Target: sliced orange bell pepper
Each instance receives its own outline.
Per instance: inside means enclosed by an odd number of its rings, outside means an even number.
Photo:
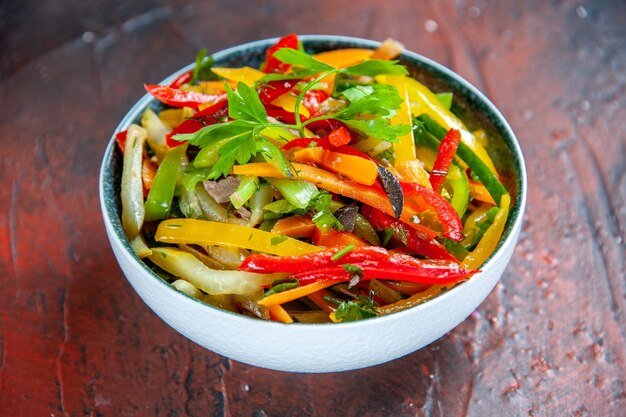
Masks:
[[[312,241],[317,246],[329,248],[338,248],[345,247],[349,245],[360,246],[365,246],[369,245],[367,242],[352,233],[343,231],[338,231],[331,229],[324,231],[316,228],[313,233]]]
[[[295,216],[286,217],[278,220],[270,232],[285,235],[291,237],[311,237],[316,229],[316,225],[314,224],[309,216],[299,215],[293,215]]]
[[[294,153],[294,159],[299,162],[320,164],[323,167],[353,180],[358,183],[366,185],[373,185],[377,179],[378,173],[376,162],[356,156],[345,154],[321,148],[320,146],[315,148],[305,148]]]
[[[281,305],[275,304],[268,307],[270,318],[274,321],[276,321],[289,324],[294,322],[289,314]]]

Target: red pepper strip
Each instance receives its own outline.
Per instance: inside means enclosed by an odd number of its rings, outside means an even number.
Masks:
[[[376,246],[358,246],[335,261],[331,258],[342,249],[334,249],[294,256],[278,256],[266,254],[253,254],[246,257],[239,269],[250,272],[263,273],[285,272],[290,273],[299,273],[327,268],[335,266],[341,266],[347,263],[354,264],[362,264],[369,261],[376,262],[380,265],[397,268],[448,269],[455,270],[459,269],[458,262],[445,260],[428,260],[418,259],[410,255],[392,251]]]
[[[285,48],[297,49],[299,42],[297,35],[291,34],[280,39],[276,44],[269,48],[266,52],[266,60],[263,69],[264,73],[271,73],[275,72],[284,73],[290,68],[290,64],[286,64],[274,57],[274,53],[280,49]]]
[[[214,95],[207,95],[192,91],[187,92],[166,86],[158,85],[153,85],[143,84],[146,90],[157,99],[165,104],[175,107],[189,107],[197,109],[200,104],[209,103],[214,103],[220,101],[226,97],[226,94]]]
[[[127,134],[127,130],[124,131],[120,132],[119,132],[115,134],[116,141],[119,147],[123,154],[124,150],[126,141]]]
[[[280,107],[272,105],[265,105],[266,111],[268,116],[274,118],[283,123],[290,124],[296,124],[295,117],[294,113],[287,111]],[[301,114],[301,119],[303,120],[305,119]]]
[[[189,83],[193,77],[193,70],[190,70],[186,72],[177,77],[170,85],[171,88],[173,88],[177,89],[184,84]]]
[[[315,115],[318,111],[322,102],[324,102],[329,96],[325,91],[319,90],[310,90],[305,93],[302,101],[302,105],[308,110],[311,115]]]
[[[391,228],[394,232],[394,236],[401,241],[413,253],[426,256],[432,259],[443,259],[458,262],[456,258],[448,252],[442,244],[433,238],[430,239],[420,231],[416,229],[416,225],[406,223],[370,206],[363,205],[362,209],[362,213],[370,222],[375,229],[380,230]]]
[[[294,88],[296,84],[302,80],[299,79],[292,79],[294,80],[271,81],[267,83],[261,88],[259,92],[259,96],[263,104],[270,104],[274,100],[280,96],[290,91]]]
[[[422,269],[416,268],[401,270],[374,265],[358,264],[356,266],[360,268],[362,272],[361,280],[379,279],[405,281],[423,284],[434,285],[442,285],[456,283],[470,277],[477,272],[461,269],[455,270],[437,269]],[[345,281],[350,281],[351,277],[350,273],[341,267],[333,267],[321,270],[305,272],[293,275],[293,278],[298,279],[301,284],[307,284],[318,281],[332,279],[334,280],[341,279]]]
[[[441,188],[457,150],[460,140],[460,132],[455,129],[450,129],[438,147],[438,154],[429,177],[433,190],[438,193],[440,192]]]
[[[204,127],[219,122],[219,118],[226,116],[228,112],[227,100],[222,100],[214,105],[195,113],[193,117],[184,121],[172,131],[166,135],[166,143],[169,148],[176,147],[186,142],[184,141],[177,141],[171,138],[177,134],[194,133]]]
[[[351,140],[350,134],[345,127],[341,127],[332,131],[328,136],[329,141],[332,145],[337,147],[349,144]]]
[[[338,120],[332,119],[322,119],[324,120],[313,121],[315,122],[308,123],[306,127],[313,132],[316,133],[321,130],[328,132],[330,132],[345,125]]]
[[[464,238],[462,222],[458,214],[448,201],[439,194],[432,190],[417,183],[401,183],[405,197],[413,197],[413,201],[417,204],[420,212],[428,210],[433,210],[443,227],[443,235],[448,238],[456,241],[460,241]]]

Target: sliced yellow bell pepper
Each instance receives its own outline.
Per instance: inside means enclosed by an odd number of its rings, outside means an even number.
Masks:
[[[247,67],[236,68],[214,67],[210,70],[217,75],[222,77],[228,80],[238,82],[242,82],[249,86],[253,86],[255,82],[262,78],[265,74],[263,72],[253,68],[245,66]]]
[[[386,84],[391,85],[396,87],[400,96],[404,101],[400,106],[396,115],[391,120],[391,125],[403,125],[412,126],[412,108],[407,84],[410,78],[403,76],[379,76],[376,81]],[[397,167],[402,163],[406,161],[411,161],[416,159],[416,153],[412,129],[409,133],[399,138],[399,141],[393,144],[395,156],[395,166]]]
[[[337,68],[343,68],[357,64],[368,59],[373,55],[374,51],[366,49],[354,48],[348,48],[322,52],[313,56],[313,57],[319,61]],[[328,85],[324,90],[328,95],[332,94],[336,77],[336,74],[331,74],[323,79],[320,83],[324,83]]]
[[[320,251],[322,248],[281,235],[242,225],[193,219],[171,219],[160,222],[155,237],[158,242],[206,245],[227,245],[283,256],[298,255]]]
[[[168,125],[171,129],[178,127],[181,123],[187,119],[192,117],[194,113],[193,109],[189,107],[185,107],[181,108],[176,108],[168,109],[164,110],[159,113],[159,117],[164,124]]]
[[[297,97],[290,92],[283,94],[273,100],[271,104],[280,107],[289,112],[295,112],[295,108]],[[310,113],[306,107],[301,103],[299,107],[299,114],[307,118],[310,116]]]
[[[511,198],[509,194],[506,194],[502,196],[499,210],[495,217],[493,222],[490,227],[486,230],[482,238],[473,251],[468,254],[462,263],[462,267],[468,269],[478,269],[493,252],[501,238],[508,215]]]
[[[443,127],[448,130],[453,128],[460,131],[461,135],[461,141],[471,149],[489,168],[497,176],[497,172],[493,162],[487,153],[485,149],[476,138],[467,128],[462,121],[451,112],[440,104],[435,94],[422,84],[413,78],[407,78],[407,91],[412,105],[411,109],[412,115],[416,117],[422,114],[426,114]]]

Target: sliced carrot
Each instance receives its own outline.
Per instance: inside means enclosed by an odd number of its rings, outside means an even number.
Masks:
[[[311,221],[310,217],[302,215],[297,215],[293,216],[287,217],[281,219],[276,222],[271,231],[272,233],[276,233],[292,237],[311,237],[316,229],[316,225]]]
[[[141,171],[143,183],[145,190],[150,190],[152,183],[157,171],[158,166],[155,162],[148,158],[144,158],[142,165],[142,169]]]
[[[304,148],[294,153],[294,160],[306,163],[316,163],[328,169],[351,179],[360,184],[371,185],[375,183],[378,175],[378,170],[375,162],[357,156],[340,153],[318,147],[313,148]]]
[[[330,142],[333,146],[339,147],[340,146],[349,144],[351,140],[350,134],[346,128],[342,126],[342,127],[334,130],[330,133],[328,137]]]
[[[370,58],[375,59],[388,60],[397,58],[404,50],[404,45],[398,41],[391,38],[388,38],[375,50],[373,54]]]
[[[432,190],[428,172],[425,169],[422,162],[416,159],[417,160],[402,161],[395,167],[399,178],[402,182],[417,183]]]
[[[270,305],[268,309],[270,317],[273,321],[276,321],[286,323],[293,323],[293,320],[287,311],[280,305],[276,304],[277,305]]]
[[[323,281],[317,281],[313,283],[274,294],[259,300],[258,304],[267,306],[278,305],[286,303],[308,295],[336,284],[343,281],[341,280],[325,280]]]

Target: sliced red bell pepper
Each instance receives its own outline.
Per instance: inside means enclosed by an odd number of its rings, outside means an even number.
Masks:
[[[297,49],[299,42],[298,38],[296,34],[291,34],[281,38],[277,43],[269,48],[266,52],[266,60],[263,69],[264,73],[272,73],[276,72],[280,73],[284,73],[290,68],[290,64],[286,64],[274,57],[274,53],[280,49],[285,48]]]
[[[172,137],[177,134],[194,133],[204,127],[219,122],[219,119],[227,115],[228,111],[228,104],[227,100],[223,100],[213,105],[195,113],[192,118],[186,120],[178,126],[172,131],[166,135],[166,145],[170,148],[183,144],[184,142],[174,140]]]
[[[413,202],[417,204],[419,212],[429,210],[433,210],[443,227],[443,235],[448,238],[456,241],[460,241],[464,238],[462,222],[458,214],[451,204],[439,194],[432,190],[417,183],[401,183],[405,197],[413,197]]]
[[[265,105],[266,111],[268,116],[274,118],[283,123],[290,124],[296,124],[295,117],[294,113],[287,111],[280,107],[269,104],[270,105]],[[305,118],[301,116],[302,120]]]
[[[433,189],[435,192],[440,193],[441,188],[457,150],[461,137],[460,132],[455,129],[450,129],[440,144],[439,144],[437,157],[434,163],[433,168],[430,174],[429,179]]]
[[[294,278],[307,283],[320,280],[334,279],[351,280],[351,274],[342,267],[347,264],[359,268],[363,279],[380,278],[414,282],[426,284],[446,284],[456,282],[474,275],[477,271],[462,269],[456,262],[421,260],[408,255],[388,251],[384,248],[369,246],[357,247],[337,259],[332,257],[340,250],[330,250],[297,256],[286,256],[282,257],[264,254],[254,254],[247,257],[242,264],[239,269],[252,272],[265,273],[283,272],[292,273]]]
[[[302,100],[302,104],[309,112],[312,116],[317,114],[321,104],[330,96],[324,91],[320,90],[308,90],[305,94]]]
[[[399,267],[430,268],[442,268],[456,270],[460,268],[458,263],[445,260],[429,260],[419,259],[407,254],[392,251],[376,246],[358,246],[337,259],[332,257],[342,248],[321,251],[293,256],[278,256],[260,253],[250,255],[244,260],[239,269],[250,272],[265,273],[283,272],[292,273],[297,273],[337,266],[341,266],[347,263],[352,264],[359,264],[369,261],[376,262],[380,265]]]
[[[270,104],[274,100],[280,96],[292,90],[301,80],[299,79],[294,79],[292,80],[270,81],[261,87],[259,91],[259,96],[263,104]]]
[[[333,146],[339,147],[340,146],[347,145],[350,143],[351,139],[350,133],[348,131],[345,127],[341,127],[336,129],[329,133],[328,138],[330,142]]]
[[[400,270],[395,267],[380,266],[370,261],[368,264],[362,264],[352,265],[360,268],[361,280],[379,279],[404,281],[432,285],[445,285],[459,282],[471,276],[477,272],[459,269],[455,270],[442,269],[442,270],[430,269],[408,268]],[[341,279],[349,282],[352,278],[352,273],[347,271],[342,267],[332,267],[323,270],[302,272],[298,274],[294,274],[293,278],[298,279],[302,285],[318,281],[322,281],[332,279],[334,280]]]
[[[152,85],[144,84],[146,91],[165,104],[175,107],[189,107],[197,109],[200,104],[219,102],[225,98],[227,94],[212,95],[208,95],[192,91],[184,91],[166,86],[158,85]]]
[[[395,218],[377,209],[363,204],[362,209],[362,213],[370,222],[374,229],[379,230],[389,229],[393,230],[395,238],[402,242],[409,251],[415,254],[427,256],[427,258],[449,260],[458,262],[456,258],[448,252],[442,244],[433,238],[430,239],[419,230],[417,225],[408,224],[401,220]]]
[[[127,134],[127,130],[123,130],[125,131],[115,133],[115,137],[118,145],[123,154],[126,141]]]
[[[192,80],[193,76],[193,70],[190,70],[186,72],[177,77],[170,85],[171,88],[173,88],[177,89],[184,84],[188,83]]]

